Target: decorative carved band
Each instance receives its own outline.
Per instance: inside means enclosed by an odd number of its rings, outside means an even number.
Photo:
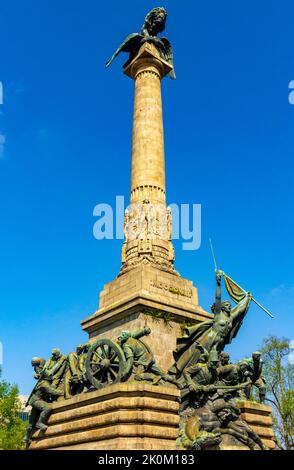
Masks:
[[[160,75],[159,71],[158,71],[154,68],[155,69],[151,69],[139,70],[136,75],[135,78],[137,80],[141,78],[146,77],[152,75],[159,79],[159,80],[161,79],[161,75]]]
[[[164,204],[166,194],[164,189],[157,186],[149,185],[143,185],[133,188],[131,191],[131,202],[143,201],[143,200],[147,198],[151,201],[162,201]]]

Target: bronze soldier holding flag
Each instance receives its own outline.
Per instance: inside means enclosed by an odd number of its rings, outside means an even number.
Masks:
[[[233,309],[229,300],[221,301],[221,274],[218,270],[216,273],[216,284],[217,282],[215,301],[211,309],[214,314],[214,318],[195,326],[184,328],[185,336],[177,339],[177,348],[174,354],[175,362],[174,366],[170,369],[169,373],[180,377],[186,367],[192,363],[197,363],[203,348],[209,353],[212,349],[219,352],[223,351],[224,347],[234,339],[237,334],[248,311],[252,297],[250,293],[239,289],[238,294],[238,303]],[[236,302],[236,296],[232,292],[231,296]],[[231,287],[231,292],[236,289],[236,285]],[[226,283],[231,282],[226,279]]]

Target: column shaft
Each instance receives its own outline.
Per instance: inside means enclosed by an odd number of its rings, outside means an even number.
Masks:
[[[138,67],[135,77],[135,93],[134,108],[133,131],[132,154],[131,195],[131,202],[141,202],[146,198],[152,203],[165,203],[165,177],[164,146],[161,89],[161,78],[160,71],[156,66],[156,59],[151,63],[146,62]]]

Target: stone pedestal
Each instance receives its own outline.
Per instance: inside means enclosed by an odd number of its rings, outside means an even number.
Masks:
[[[259,436],[262,440],[265,446],[270,450],[274,449],[276,445],[274,436],[272,414],[272,408],[269,406],[257,403],[250,401],[239,401],[238,404],[241,410],[241,416]]]
[[[154,450],[177,450],[176,442],[179,430],[179,400],[180,392],[175,388],[149,385],[134,382],[114,384],[103,389],[76,396],[68,400],[53,404],[53,412],[49,419],[48,428],[45,432],[35,430],[29,450]],[[261,438],[264,444],[271,450],[275,448],[274,434],[272,428],[271,407],[248,401],[243,401],[238,403],[241,410],[241,416]],[[229,436],[226,444],[226,435],[223,435],[223,443],[218,450],[249,450],[238,441],[232,446],[233,436]]]
[[[170,450],[175,449],[175,444],[178,432],[179,418],[178,414],[179,404],[179,392],[176,388],[156,386],[136,383],[121,383],[92,392],[80,395],[65,401],[54,403],[53,412],[49,419],[48,428],[45,432],[35,430],[30,448],[32,450],[45,449],[68,450],[130,450],[163,449]]]
[[[105,286],[100,295],[99,309],[91,316],[82,321],[82,328],[89,333],[89,338],[91,342],[101,338],[117,339],[122,330],[135,330],[147,326],[151,327],[151,335],[144,337],[144,341],[149,345],[159,365],[166,371],[172,365],[173,361],[172,351],[176,350],[176,339],[182,335],[182,327],[198,323],[210,319],[212,315],[204,311],[198,304],[197,289],[193,286],[192,282],[170,273],[159,270],[149,265],[141,265],[120,276]]]

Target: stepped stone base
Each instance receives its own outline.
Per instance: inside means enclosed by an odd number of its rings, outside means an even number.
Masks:
[[[45,432],[39,431],[34,432],[30,450],[46,449],[67,450],[130,450],[163,449],[170,450],[175,449],[175,443],[177,438],[179,422],[178,410],[179,406],[179,391],[173,387],[165,387],[134,383],[119,383],[102,389],[77,396],[65,401],[56,402],[53,406],[53,412],[49,419],[48,428]]]
[[[56,402],[53,406],[53,412],[49,419],[48,428],[45,432],[35,430],[29,450],[42,450],[47,449],[60,450],[175,450],[179,427],[179,400],[180,392],[175,388],[149,385],[133,382],[116,384],[105,388],[77,396],[65,401]],[[275,448],[274,434],[272,428],[271,407],[247,401],[238,402],[241,410],[241,415],[260,437],[265,445],[271,450]],[[229,437],[227,443],[225,434],[220,450],[248,450],[248,448]]]
[[[259,436],[262,440],[264,444],[268,449],[272,450],[276,447],[274,434],[273,427],[272,412],[272,408],[269,406],[257,403],[250,401],[239,401],[238,404],[241,410],[241,416]]]

